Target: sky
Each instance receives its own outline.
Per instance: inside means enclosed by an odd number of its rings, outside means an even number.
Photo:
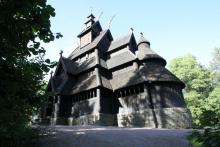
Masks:
[[[214,48],[220,47],[220,0],[140,0],[81,0],[67,0],[63,1],[57,0],[48,0],[48,4],[52,5],[55,8],[56,16],[51,19],[51,25],[53,33],[60,32],[64,37],[53,42],[44,45],[47,51],[46,57],[51,59],[53,61],[58,61],[60,49],[64,51],[63,56],[67,57],[72,52],[79,42],[77,36],[82,30],[87,17],[91,12],[97,17],[103,12],[99,20],[103,29],[107,28],[109,20],[114,16],[110,26],[110,29],[114,39],[121,36],[125,35],[129,32],[131,27],[133,28],[136,41],[138,41],[140,36],[140,32],[143,32],[145,38],[147,38],[151,43],[151,48],[160,55],[166,59],[168,64],[173,58],[190,54],[194,55],[201,64],[208,66],[211,59]]]

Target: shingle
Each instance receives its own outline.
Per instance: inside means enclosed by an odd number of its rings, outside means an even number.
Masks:
[[[168,70],[164,67],[159,65],[154,64],[150,64],[142,67],[137,71],[133,71],[131,70],[127,72],[122,73],[112,77],[114,78],[110,80],[112,87],[114,90],[129,86],[134,85],[145,82],[149,81],[156,82],[174,82],[179,83],[182,87],[183,88],[185,87],[184,83]]]
[[[77,65],[76,74],[78,74],[95,66],[96,64],[96,58],[94,57],[91,58],[86,60],[80,64]]]
[[[65,77],[59,76],[53,76],[51,80],[51,83],[52,91],[56,93],[60,93],[61,90],[62,92],[62,88],[66,81],[64,78]]]
[[[79,64],[78,64],[75,62],[67,58],[62,58],[62,62],[65,68],[66,71],[67,69],[67,72],[72,74],[75,75],[76,75],[93,67],[96,65],[96,59],[97,58],[93,57],[89,59],[88,59],[83,62]],[[103,62],[103,66],[106,66],[108,65],[104,65],[104,64]]]
[[[138,51],[137,56],[139,60],[150,59],[157,59],[159,60],[164,64],[162,65],[166,65],[166,63],[165,59],[160,56],[155,52],[151,49],[146,47],[143,46],[145,45],[140,45]]]
[[[73,86],[71,88],[68,94],[70,95],[73,94],[88,90],[94,88],[98,86],[97,83],[97,79],[96,75],[94,75],[87,78],[83,79],[77,79]]]
[[[76,75],[95,66],[96,64],[96,62],[95,57],[91,58],[86,60],[80,64],[78,64],[75,62],[67,58],[62,57],[61,60],[60,60],[63,66],[64,70],[68,73],[73,74],[71,75]]]
[[[72,74],[76,74],[77,66],[78,65],[71,60],[67,58],[62,57],[61,60],[65,70],[67,70],[65,71]]]
[[[141,36],[137,45],[137,46],[141,44],[141,43],[145,43],[149,45],[147,46],[150,47],[150,43],[145,37]]]
[[[138,44],[138,51],[137,56],[139,60],[150,59],[156,59],[160,61],[165,67],[166,63],[166,60],[163,58],[150,48],[150,42],[147,40],[142,36],[141,37]]]
[[[50,83],[52,87],[52,91],[58,94],[66,95],[70,95],[84,91],[94,88],[98,86],[99,86],[97,82],[97,76],[95,75],[91,75],[93,76],[89,76],[78,78],[77,78],[73,76],[69,76],[65,78],[64,78],[61,76],[55,76],[52,78],[52,82],[50,82]],[[111,85],[110,80],[109,80],[103,76],[101,76],[101,84],[100,86],[107,88],[112,90],[112,86]]]
[[[97,83],[96,75],[95,75],[85,78],[77,79],[74,77],[70,76],[65,79],[59,80],[61,79],[60,75],[59,77],[53,77],[53,86],[54,88],[52,89],[54,93],[65,95],[70,95],[84,91],[94,88],[98,86]]]
[[[183,89],[185,87],[184,83],[178,78],[167,69],[164,67],[157,64],[154,64],[150,63],[152,64],[147,64],[140,68],[139,71],[140,75],[148,81],[157,81],[172,82],[176,82],[182,85]]]
[[[69,59],[73,59],[74,54],[78,52],[79,52],[80,48],[80,46],[77,46],[70,54],[68,57]]]
[[[142,77],[132,70],[128,71],[117,75],[115,76],[113,76],[113,77],[110,81],[111,84],[113,89],[115,90],[118,89],[128,86],[135,85],[141,83],[145,82],[144,81],[144,79]]]
[[[132,33],[128,33],[128,34],[115,40],[111,42],[109,49],[108,47],[108,52],[112,51],[122,46],[130,43],[131,38],[133,34]]]
[[[107,65],[109,69],[111,69],[119,66],[124,64],[135,60],[136,58],[136,56],[129,50],[127,51],[126,51],[112,57],[108,60],[107,61]]]

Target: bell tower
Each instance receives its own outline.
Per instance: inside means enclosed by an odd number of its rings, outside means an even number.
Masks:
[[[84,29],[78,36],[80,39],[80,48],[81,48],[87,45],[93,41],[99,34],[102,30],[101,26],[98,20],[97,22],[95,19],[95,17],[92,13],[87,17],[87,21],[84,24],[84,26],[85,24]]]

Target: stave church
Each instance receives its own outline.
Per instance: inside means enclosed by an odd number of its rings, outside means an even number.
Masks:
[[[126,127],[139,127],[162,128],[191,128],[192,120],[191,114],[185,103],[182,91],[185,87],[184,83],[166,68],[166,60],[151,49],[149,41],[145,39],[142,32],[137,42],[132,31],[121,37],[114,39],[109,29],[103,30],[99,21],[95,19],[94,15],[90,14],[87,18],[84,29],[77,35],[81,43],[72,52],[68,57],[63,57],[61,52],[57,67],[54,73],[52,73],[46,90],[54,95],[49,97],[43,113],[43,118],[50,120],[50,124],[77,125],[100,125]]]

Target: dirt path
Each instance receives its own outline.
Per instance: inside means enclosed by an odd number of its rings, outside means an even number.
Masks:
[[[190,134],[191,130],[179,129],[158,129],[136,128],[123,128],[111,127],[89,126],[57,126],[55,127],[49,127],[50,134],[47,136],[40,139],[37,145],[39,147],[190,147],[189,143],[186,138],[187,135]]]

